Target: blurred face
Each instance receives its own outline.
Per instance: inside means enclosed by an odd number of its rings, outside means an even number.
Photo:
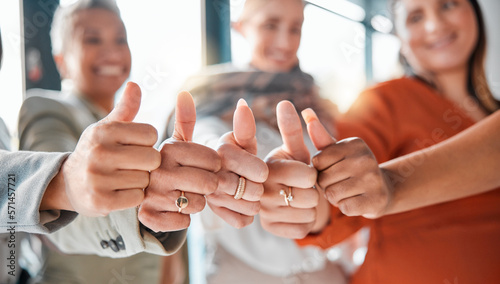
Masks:
[[[298,64],[297,51],[300,44],[302,23],[304,19],[303,12],[303,5],[301,1],[283,0],[271,0],[259,9],[245,21],[240,23],[241,27],[240,30],[243,35],[249,42],[252,52],[252,57],[251,62],[253,66],[263,71],[272,72],[288,72]]]
[[[131,65],[131,56],[123,23],[119,17],[112,12],[102,9],[90,9],[78,12],[74,18],[73,27],[73,31],[62,57],[63,65],[63,76],[72,79],[78,92],[90,98],[113,98],[115,93],[129,76]]]
[[[396,11],[396,28],[402,43],[402,53],[414,69],[434,74],[463,68],[467,68],[468,62],[478,41],[478,23],[472,6],[468,0],[401,0]]]

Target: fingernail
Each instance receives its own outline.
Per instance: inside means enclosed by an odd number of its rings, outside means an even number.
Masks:
[[[237,104],[237,107],[244,106],[248,106],[247,102],[243,99],[241,98],[240,98]]]
[[[311,108],[307,108],[301,112],[301,114],[306,123],[309,123],[313,121],[314,120],[319,120],[316,114]]]

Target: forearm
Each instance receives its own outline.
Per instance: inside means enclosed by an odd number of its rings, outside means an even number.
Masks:
[[[51,181],[57,173],[56,169],[60,168],[62,162],[68,155],[64,153],[50,153],[18,152],[12,153],[4,151],[0,151],[0,160],[2,160],[2,167],[0,167],[0,178],[5,186],[9,185],[9,195],[7,195],[7,191],[1,196],[0,211],[4,216],[12,216],[13,220],[17,222],[16,226],[19,231],[38,233],[50,233],[66,225],[76,217],[76,213],[58,210],[40,210],[42,200]],[[8,224],[0,222],[0,231],[5,227],[9,227]],[[10,210],[13,214],[7,214]],[[10,220],[5,217],[4,220]],[[11,197],[10,201],[7,197]]]
[[[426,206],[454,200],[482,193],[500,187],[500,176],[498,172],[498,164],[500,160],[500,113],[498,111],[479,123],[448,140],[426,149],[382,164],[381,167],[390,178],[394,194],[386,214],[398,213]]]

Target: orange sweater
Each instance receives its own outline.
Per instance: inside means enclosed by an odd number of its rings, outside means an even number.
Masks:
[[[409,212],[391,215],[375,220],[368,220],[361,217],[347,217],[334,207],[331,222],[319,235],[311,235],[302,240],[296,241],[301,245],[314,245],[327,248],[339,242],[363,226],[369,226],[371,235],[365,262],[352,278],[351,284],[367,283],[382,284],[429,284],[500,283],[500,188],[486,193],[463,199],[427,207]],[[452,103],[422,82],[408,77],[380,84],[364,92],[346,115],[337,125],[338,133],[341,138],[356,136],[362,138],[373,151],[379,162],[390,160],[440,142],[462,131],[473,124],[473,120],[466,115]],[[400,171],[403,177],[412,174],[412,168],[405,168]],[[418,167],[418,160],[413,164]]]

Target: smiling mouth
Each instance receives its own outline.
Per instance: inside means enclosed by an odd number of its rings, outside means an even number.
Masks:
[[[96,68],[96,74],[100,76],[121,76],[123,73],[124,75],[124,68],[120,66],[114,65],[104,65]]]
[[[429,49],[440,49],[446,47],[450,45],[455,41],[457,37],[455,33],[450,33],[450,34],[444,37],[442,37],[438,40],[434,41],[433,43],[429,45]]]
[[[287,56],[283,54],[279,54],[273,53],[275,54],[269,54],[268,57],[270,59],[277,62],[287,62],[288,60],[288,56]]]

